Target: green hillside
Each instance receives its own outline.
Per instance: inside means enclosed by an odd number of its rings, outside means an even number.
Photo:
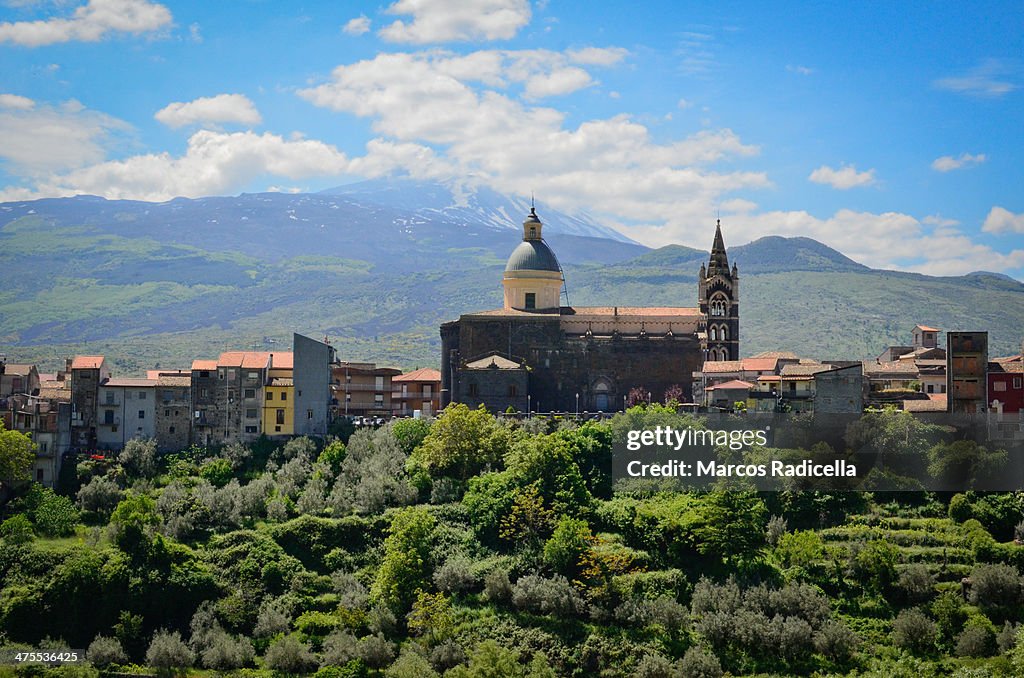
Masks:
[[[283,209],[277,222],[250,206],[243,210],[255,223],[247,240],[221,211],[193,200],[191,222],[216,214],[200,237],[185,224],[147,223],[150,204],[75,199],[24,204],[0,226],[0,351],[13,360],[37,362],[52,370],[73,353],[107,354],[120,374],[189,365],[193,358],[214,356],[225,349],[286,344],[293,331],[329,337],[344,357],[409,367],[439,364],[439,324],[466,312],[500,306],[502,263],[519,236],[506,230],[473,231],[440,222],[410,232],[396,216],[368,236],[365,215],[314,232]],[[784,348],[815,357],[860,358],[875,356],[888,344],[908,342],[910,328],[919,321],[948,329],[989,330],[993,355],[1019,351],[1024,313],[1024,285],[1004,276],[982,273],[950,279],[868,269],[811,239],[773,237],[730,248],[730,259],[740,266],[742,353]],[[571,305],[696,305],[696,273],[706,253],[676,245],[648,251],[637,245],[598,238],[553,234],[550,241],[563,263]],[[218,240],[208,230],[218,228],[225,234]]]

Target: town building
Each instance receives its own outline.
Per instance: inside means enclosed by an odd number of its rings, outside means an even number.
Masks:
[[[860,413],[864,411],[865,403],[866,386],[861,363],[856,363],[816,372],[813,376],[815,393],[813,402],[814,414],[845,414]]]
[[[69,367],[71,386],[71,449],[81,451],[95,450],[97,443],[98,410],[99,386],[111,376],[104,356],[78,356],[73,359]]]
[[[269,369],[264,387],[264,395],[262,419],[262,434],[269,436],[290,436],[294,434],[295,412],[295,391],[292,362],[286,368],[278,364]]]
[[[392,413],[393,378],[401,374],[401,369],[386,367],[380,367],[372,363],[340,361],[331,364],[331,381],[332,405],[337,415],[350,417],[357,416],[389,417]]]
[[[40,387],[40,378],[36,366],[32,364],[18,364],[6,362],[4,358],[0,356],[0,400],[15,394],[37,395]]]
[[[105,450],[121,450],[130,439],[153,439],[156,434],[156,412],[155,408],[157,380],[149,379],[119,378],[107,378],[98,387],[98,405],[96,447]]]
[[[407,373],[400,374],[392,378],[393,389],[392,394],[393,413],[397,416],[414,416],[417,411],[423,417],[435,415],[439,408],[441,375],[439,370],[428,368],[420,368]]]
[[[184,450],[189,446],[191,439],[192,411],[191,390],[191,370],[173,370],[168,372],[148,371],[146,376],[156,381],[155,424],[155,435],[159,452],[174,452]]]
[[[963,414],[979,414],[986,411],[987,400],[988,332],[947,332],[947,408],[949,412]]]
[[[331,366],[336,360],[335,350],[326,339],[320,341],[295,333],[293,333],[293,380],[294,384],[293,411],[293,431],[295,435],[308,436],[325,436],[328,431],[332,406],[331,375]]]
[[[658,396],[676,388],[692,394],[694,373],[700,371],[705,359],[736,360],[739,356],[739,273],[736,265],[730,268],[719,222],[716,226],[709,263],[701,266],[697,293],[698,307],[577,307],[562,304],[564,275],[555,255],[543,238],[543,224],[533,209],[523,224],[523,240],[510,255],[503,274],[504,305],[499,309],[474,312],[442,325],[441,406],[451,402],[481,403],[492,410],[527,407],[537,411],[609,411],[623,407],[630,390],[638,389]],[[488,375],[501,381],[499,385],[484,385]]]

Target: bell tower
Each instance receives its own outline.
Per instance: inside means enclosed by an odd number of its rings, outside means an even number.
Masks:
[[[699,309],[703,316],[706,347],[705,360],[739,360],[739,293],[738,268],[734,263],[730,270],[719,219],[718,219],[708,266],[702,265],[699,273],[698,288]]]

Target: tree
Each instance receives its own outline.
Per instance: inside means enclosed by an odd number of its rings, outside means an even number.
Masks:
[[[143,494],[129,493],[117,506],[111,515],[110,523],[114,529],[114,538],[119,548],[127,553],[139,555],[143,546],[149,543],[149,530],[159,524],[159,517],[156,512],[155,502],[148,496]]]
[[[408,610],[418,590],[426,589],[429,585],[431,574],[431,556],[433,549],[432,536],[437,522],[424,507],[410,507],[395,514],[384,545],[384,556],[371,589],[371,599],[397,610]]]
[[[152,439],[141,439],[135,438],[128,441],[118,457],[118,461],[124,469],[127,476],[132,477],[151,478],[155,476],[157,471],[157,450],[156,441]]]
[[[32,522],[23,514],[18,514],[0,523],[0,536],[7,544],[23,544],[32,541],[34,537]]]
[[[264,658],[264,663],[268,668],[285,673],[303,673],[311,671],[317,664],[316,659],[309,647],[296,636],[292,634],[276,639],[268,648]]]
[[[123,492],[113,480],[106,476],[93,476],[88,484],[81,487],[77,494],[77,502],[80,509],[95,515],[102,520],[106,520],[123,497]]]
[[[36,446],[28,435],[15,431],[6,430],[2,420],[0,420],[0,482],[8,484],[19,481],[29,480],[32,466],[35,460],[35,452]]]
[[[171,632],[164,629],[156,632],[146,653],[146,660],[147,664],[157,669],[159,675],[173,675],[191,666],[194,660],[194,656],[177,631]]]
[[[90,663],[98,667],[106,667],[111,664],[127,662],[127,657],[119,640],[115,638],[107,637],[100,635],[95,638],[89,646],[86,652],[86,657]]]
[[[430,432],[431,426],[425,419],[421,419],[408,418],[394,421],[391,425],[392,434],[398,439],[402,449],[406,455],[410,455],[423,441]]]
[[[900,612],[893,624],[892,638],[894,645],[918,655],[928,654],[934,651],[937,634],[937,625],[918,609],[908,609]]]
[[[410,465],[424,469],[434,478],[449,476],[465,480],[488,466],[499,464],[508,448],[509,436],[507,429],[499,425],[495,418],[483,408],[471,409],[466,404],[452,404],[445,408],[410,458]]]
[[[37,531],[46,536],[53,537],[63,537],[73,534],[75,526],[79,518],[79,514],[73,503],[65,497],[58,495],[48,488],[43,488],[41,499],[34,512],[34,520]]]
[[[420,591],[407,618],[409,631],[414,635],[424,636],[431,644],[436,643],[444,640],[451,636],[454,630],[454,621],[450,599],[442,593],[433,594]]]
[[[700,646],[695,645],[688,649],[680,662],[680,672],[683,678],[719,678],[723,673],[718,659],[714,653]]]
[[[557,572],[569,577],[574,578],[578,575],[581,561],[585,553],[591,549],[594,538],[590,528],[586,521],[563,516],[559,521],[551,537],[544,546],[544,561]]]
[[[757,557],[764,546],[767,510],[764,504],[754,492],[734,490],[717,490],[707,495],[701,508],[702,525],[696,529],[699,550],[702,554],[719,556],[728,564]]]

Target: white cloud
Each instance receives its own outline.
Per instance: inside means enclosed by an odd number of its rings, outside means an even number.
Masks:
[[[722,225],[727,245],[747,242],[768,235],[811,237],[841,252],[856,261],[875,268],[906,270],[932,275],[961,275],[979,270],[1002,271],[1018,271],[1024,268],[1024,248],[1002,253],[975,242],[968,236],[947,225],[934,227],[907,214],[892,212],[880,214],[843,209],[826,218],[820,218],[803,211],[747,212],[736,208],[734,214],[723,216]],[[649,245],[660,245],[674,242],[707,249],[713,229],[713,220],[706,214],[691,214],[660,227],[624,229],[625,233]],[[693,224],[704,224],[708,227],[696,233]]]
[[[93,194],[115,199],[165,201],[178,196],[191,197],[226,194],[243,190],[251,181],[264,176],[280,177],[296,180],[317,176],[336,176],[347,172],[350,160],[335,147],[316,140],[297,139],[287,140],[280,136],[268,133],[259,135],[251,131],[230,133],[201,130],[190,136],[186,153],[178,158],[166,153],[133,156],[122,160],[111,160],[40,180],[34,193],[35,197]]]
[[[102,160],[106,155],[106,147],[112,140],[115,133],[129,130],[127,123],[102,113],[85,109],[79,102],[71,100],[57,106],[38,104],[27,98],[14,95],[5,95],[6,107],[0,107],[0,139],[4,140],[0,147],[0,158],[26,174],[34,176],[40,173],[66,170]]]
[[[692,103],[685,99],[686,98],[681,98],[677,103],[677,109],[684,110],[692,106]]]
[[[90,0],[87,4],[76,9],[70,18],[52,18],[43,20],[0,23],[0,43],[9,42],[24,46],[33,47],[74,41],[97,42],[109,33],[125,33],[138,34],[155,31],[171,25],[172,14],[164,5],[143,0]]]
[[[786,68],[787,71],[795,73],[806,76],[813,74],[814,70],[806,66],[798,65],[787,65]]]
[[[986,155],[982,154],[972,155],[965,152],[955,158],[951,156],[943,156],[936,159],[931,163],[932,169],[942,172],[947,172],[980,164],[986,161]]]
[[[933,83],[937,88],[963,95],[984,98],[999,98],[1017,89],[1018,85],[1005,79],[1000,79],[1008,69],[999,60],[989,60],[961,75],[948,77],[937,80]]]
[[[940,215],[930,215],[925,217],[921,220],[923,224],[934,226],[945,227],[956,226],[960,224],[959,220],[945,218]]]
[[[30,110],[35,107],[35,102],[31,99],[23,96],[12,94],[0,93],[0,108],[20,110]]]
[[[624,223],[672,219],[682,213],[712,213],[722,196],[739,189],[767,187],[771,184],[762,172],[715,172],[708,167],[720,159],[756,155],[758,148],[743,143],[731,130],[704,131],[682,140],[656,144],[647,127],[626,115],[585,121],[569,128],[561,111],[527,103],[540,75],[562,71],[565,56],[555,52],[532,50],[520,52],[480,51],[465,55],[436,52],[413,54],[380,54],[373,59],[336,67],[330,82],[298,92],[315,105],[368,118],[381,143],[397,145],[386,157],[395,168],[415,171],[425,156],[437,176],[463,180],[468,177],[502,191],[526,196],[533,189],[542,189],[546,200],[562,209],[580,209]],[[506,90],[522,82],[525,103]],[[381,148],[372,160],[382,164]],[[409,160],[403,153],[426,154]]]
[[[197,43],[203,43],[203,37],[201,32],[201,28],[200,24],[196,23],[189,24],[189,38],[192,42]]]
[[[342,28],[342,31],[349,35],[358,36],[369,32],[371,23],[370,19],[363,15],[361,15],[348,21]]]
[[[822,184],[826,184],[840,190],[847,190],[854,187],[869,186],[875,183],[874,169],[858,172],[853,165],[844,165],[839,170],[823,165],[812,172],[808,177],[811,182]]]
[[[198,98],[189,102],[174,102],[157,112],[154,116],[156,120],[172,128],[195,124],[237,123],[250,126],[260,124],[261,117],[253,102],[246,96],[239,94],[220,94],[215,96]]]
[[[455,41],[475,41],[509,39],[515,36],[518,30],[530,22],[531,12],[528,0],[477,0],[473,2],[462,0],[399,0],[387,8],[386,13],[412,16],[411,22],[397,20],[380,30],[379,34],[383,39],[394,42],[421,44]]]
[[[983,232],[994,233],[1015,233],[1020,234],[1024,233],[1024,213],[1014,213],[1000,206],[993,206],[986,218],[982,228]]]

